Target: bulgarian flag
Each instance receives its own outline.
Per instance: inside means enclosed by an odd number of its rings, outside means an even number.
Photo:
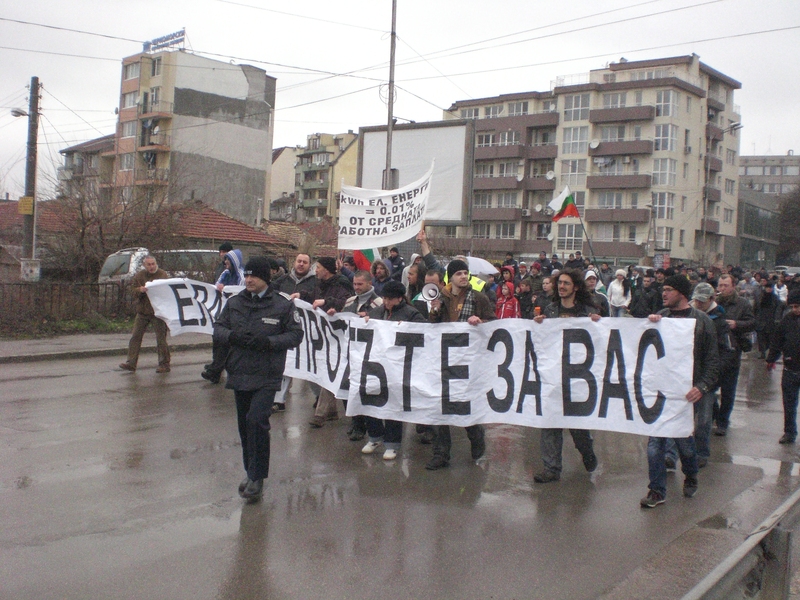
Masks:
[[[355,250],[353,256],[354,260],[359,270],[364,270],[369,271],[374,261],[380,258],[380,253],[378,249],[373,249]]]
[[[568,185],[567,185],[560,195],[557,197],[548,205],[555,213],[552,219],[553,223],[564,217],[580,217],[579,212],[575,204],[574,197]]]

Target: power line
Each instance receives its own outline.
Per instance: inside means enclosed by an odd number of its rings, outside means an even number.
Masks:
[[[82,34],[110,39],[137,43],[141,44],[144,41],[106,34],[57,26],[14,19],[4,17],[0,17],[0,21],[10,22],[24,25],[40,27],[50,29]]]
[[[58,102],[67,109],[73,114],[96,131],[102,135],[104,135],[100,130],[95,127],[74,111],[68,106],[63,102],[53,95],[51,91],[47,89],[49,96]],[[41,87],[44,89],[44,86]]]
[[[341,22],[303,15],[256,6],[230,0],[216,0],[217,2],[234,5],[267,12],[303,19],[311,20],[326,23],[381,33],[389,33],[386,30],[367,27],[345,22]]]

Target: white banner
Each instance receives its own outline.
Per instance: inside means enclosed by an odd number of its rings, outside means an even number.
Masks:
[[[220,314],[227,298],[242,290],[245,286],[226,286],[221,293],[213,284],[180,278],[154,280],[146,284],[147,294],[156,316],[165,321],[172,336],[190,332],[213,334],[213,322]]]
[[[511,319],[495,321],[477,326],[455,323],[432,326],[426,324],[352,321],[350,332],[350,385],[347,415],[359,414],[425,424],[447,424],[463,426],[479,423],[500,423],[538,427],[607,430],[662,437],[688,437],[693,431],[693,408],[684,396],[692,388],[694,319],[664,319],[656,325],[645,319],[605,318],[596,323],[582,319],[547,319],[540,325],[528,320]]]
[[[430,192],[430,186],[433,169],[431,164],[431,169],[420,179],[402,188],[394,190],[371,190],[343,185],[340,197],[338,249],[360,249],[394,245],[414,237],[419,231],[424,218]]]
[[[432,324],[377,321],[343,313],[331,316],[300,300],[295,300],[305,334],[300,346],[287,354],[285,375],[311,381],[348,400],[347,415],[363,414],[408,422],[464,426],[477,423],[502,423],[527,426],[606,430],[664,437],[686,437],[693,432],[693,409],[684,396],[692,388],[694,327],[693,319],[663,319],[658,323],[632,318],[604,318],[595,323],[588,319],[546,319],[541,325],[529,320],[505,319],[470,327],[467,323]],[[156,315],[165,320],[173,336],[188,331],[212,333],[213,320],[219,315],[228,296],[243,289],[237,286],[218,292],[213,285],[186,279],[167,279],[146,284]]]

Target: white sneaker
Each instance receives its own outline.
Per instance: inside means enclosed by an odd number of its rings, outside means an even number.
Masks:
[[[375,452],[377,448],[381,445],[381,442],[376,442],[368,441],[365,445],[360,451],[364,454],[371,454]]]
[[[383,460],[387,461],[396,459],[397,455],[397,451],[394,449],[386,449],[384,452],[383,456]]]

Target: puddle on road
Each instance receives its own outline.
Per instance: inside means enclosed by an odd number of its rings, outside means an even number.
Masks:
[[[740,455],[732,455],[730,458],[733,464],[744,466],[754,467],[762,469],[765,475],[775,476],[792,477],[800,476],[800,463],[791,461],[783,461],[775,459],[765,458],[758,458]]]

